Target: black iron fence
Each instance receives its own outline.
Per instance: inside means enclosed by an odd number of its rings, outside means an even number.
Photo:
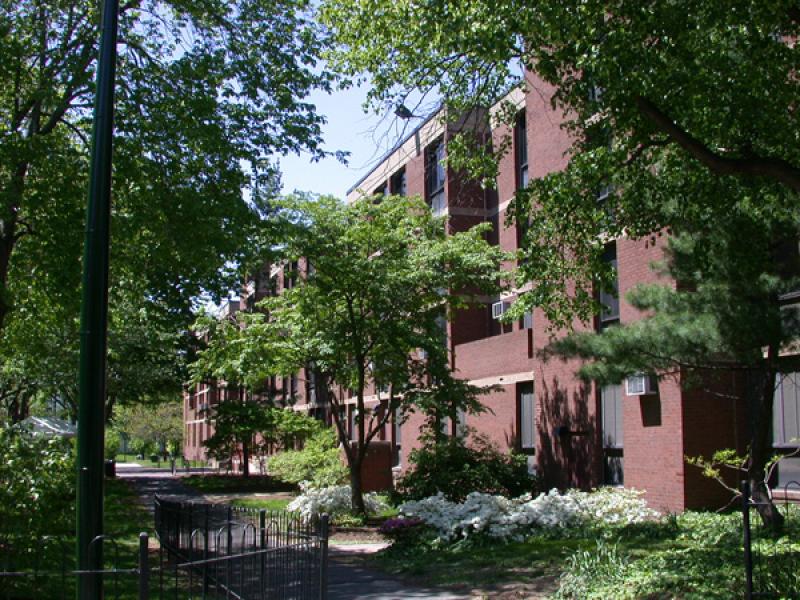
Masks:
[[[139,537],[138,550],[123,546],[111,536],[99,536],[90,543],[89,550],[90,560],[99,551],[103,552],[103,570],[79,570],[75,563],[75,538],[64,536],[24,537],[0,537],[0,599],[5,600],[74,599],[79,578],[100,578],[107,600],[147,600],[149,596],[149,577],[148,536],[144,533]]]
[[[800,483],[792,481],[781,489],[774,501],[777,510],[783,515],[784,521],[782,530],[778,535],[771,529],[764,526],[757,511],[762,506],[751,497],[748,482],[742,482],[742,507],[745,579],[745,599],[752,600],[757,598],[782,599],[800,599],[800,505],[791,499],[794,492],[800,492]]]
[[[186,598],[236,598],[245,600],[325,600],[327,581],[328,519],[326,514],[309,520],[294,513],[260,510],[219,505],[176,502],[157,497],[155,503],[156,532],[160,540],[158,581],[153,583],[162,594],[171,597],[176,594]]]
[[[181,503],[155,498],[156,546],[146,533],[141,533],[137,542],[119,541],[110,536],[100,536],[91,542],[90,553],[103,552],[103,570],[80,571],[75,564],[75,539],[67,536],[0,538],[0,600],[74,599],[80,577],[100,578],[106,600],[196,599],[277,600],[325,600],[327,585],[328,515],[307,519],[292,513],[249,509],[209,504]]]

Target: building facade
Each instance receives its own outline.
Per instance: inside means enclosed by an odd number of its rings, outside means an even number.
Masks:
[[[445,326],[451,362],[457,376],[476,385],[496,386],[498,390],[482,399],[488,411],[478,416],[462,415],[460,421],[504,448],[524,453],[546,486],[590,488],[602,485],[623,485],[643,490],[650,505],[664,511],[723,506],[730,498],[729,492],[686,462],[686,456],[711,456],[717,449],[734,448],[744,453],[749,435],[747,409],[741,395],[743,382],[734,374],[716,379],[711,390],[685,389],[679,375],[655,381],[647,378],[631,378],[625,384],[601,387],[581,381],[575,375],[580,363],[539,357],[555,334],[539,309],[510,324],[498,319],[525,287],[455,314]],[[510,252],[519,249],[521,233],[516,225],[506,225],[506,211],[516,191],[530,181],[566,167],[571,140],[561,126],[564,117],[550,106],[551,88],[536,80],[536,94],[515,90],[504,100],[514,102],[519,112],[512,132],[504,127],[489,132],[485,112],[446,126],[435,114],[420,124],[348,192],[348,202],[373,193],[423,196],[435,213],[446,216],[448,231],[457,232],[487,221],[493,225],[492,242]],[[638,320],[643,316],[623,298],[635,284],[660,281],[649,265],[663,258],[664,241],[631,240],[623,237],[608,242],[605,255],[617,271],[617,290],[599,293],[605,308],[592,324],[575,323],[575,330],[597,329]],[[443,166],[449,141],[456,132],[466,127],[474,129],[498,144],[510,134],[514,146],[501,160],[496,190],[485,189]],[[775,446],[786,452],[796,449],[800,432],[799,376],[790,375],[777,387],[775,403]],[[270,387],[286,404],[330,422],[328,407],[317,405],[312,373],[302,372],[293,377],[270,381]],[[394,466],[398,473],[408,467],[408,453],[417,446],[424,415],[411,413],[403,424],[393,422],[379,438],[391,444]],[[278,293],[303,271],[303,263],[270,267],[266,283],[257,278],[243,293],[239,306],[246,307],[260,294]],[[193,426],[196,408],[210,392],[198,390],[186,397],[187,428]],[[792,458],[778,469],[778,482],[800,477],[800,459]],[[194,442],[200,439],[187,429],[187,457],[200,452]],[[354,431],[354,406],[345,400],[349,433]],[[366,404],[375,407],[383,401],[374,389]],[[460,423],[449,423],[453,435]]]

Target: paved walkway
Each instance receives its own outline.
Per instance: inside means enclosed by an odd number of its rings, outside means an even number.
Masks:
[[[365,567],[363,563],[363,554],[377,551],[386,546],[382,543],[372,544],[340,544],[332,543],[330,549],[329,578],[329,589],[328,600],[466,600],[477,598],[471,595],[461,595],[450,592],[416,585],[411,582]],[[117,471],[119,477],[130,482],[142,498],[149,510],[153,510],[153,495],[168,496],[185,501],[193,501],[202,502],[212,500],[199,492],[183,484],[180,476],[173,476],[169,470],[139,467],[127,467]]]

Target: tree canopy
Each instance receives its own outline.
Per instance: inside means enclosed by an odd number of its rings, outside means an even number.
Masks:
[[[315,157],[325,156],[320,136],[323,119],[307,100],[311,90],[329,88],[329,77],[317,67],[320,43],[305,0],[245,0],[223,3],[209,1],[133,0],[120,6],[114,154],[109,345],[112,399],[178,392],[187,340],[181,337],[193,319],[193,303],[204,293],[216,299],[233,286],[254,255],[263,250],[258,225],[278,184],[277,155],[305,150]],[[0,351],[5,359],[3,390],[27,388],[26,398],[49,387],[49,380],[31,380],[30,374],[50,371],[55,364],[64,373],[55,386],[60,396],[69,396],[76,356],[81,247],[88,171],[88,144],[99,32],[98,3],[80,0],[0,3],[0,328]],[[23,353],[25,360],[42,368],[25,368],[26,379],[6,379]],[[49,340],[45,357],[31,352],[44,340]]]
[[[456,378],[449,368],[449,346],[443,325],[447,313],[478,301],[478,295],[498,293],[503,284],[500,266],[505,254],[485,241],[486,225],[451,235],[446,234],[444,220],[433,216],[423,200],[398,197],[364,198],[347,205],[331,197],[314,198],[299,196],[279,201],[274,218],[281,223],[280,255],[287,266],[303,260],[308,267],[294,276],[295,285],[261,301],[259,311],[241,316],[242,323],[214,322],[208,349],[200,353],[195,376],[205,373],[220,377],[235,376],[255,386],[273,374],[288,375],[303,369],[314,374],[317,402],[331,408],[351,469],[354,507],[363,509],[360,487],[360,467],[369,443],[396,412],[402,413],[415,406],[442,417],[455,416],[456,410],[480,411],[479,390]],[[357,447],[351,447],[346,429],[343,400],[332,393],[334,384],[350,390],[355,400]],[[366,410],[365,398],[371,382],[387,404],[383,410]],[[207,329],[208,319],[198,325],[201,332]]]

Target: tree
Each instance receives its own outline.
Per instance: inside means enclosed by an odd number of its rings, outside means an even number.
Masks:
[[[207,417],[214,422],[214,433],[204,443],[210,454],[219,459],[227,459],[241,451],[243,476],[249,477],[249,462],[252,455],[262,447],[280,445],[289,450],[321,429],[319,423],[310,417],[272,406],[260,399],[243,398],[239,401],[227,400],[211,406],[207,411]]]
[[[333,198],[292,197],[279,202],[275,217],[286,236],[279,241],[283,259],[291,264],[303,258],[310,266],[293,287],[261,302],[261,312],[242,315],[242,325],[226,322],[209,339],[209,348],[199,354],[202,370],[223,376],[233,369],[250,382],[262,382],[271,374],[291,374],[309,366],[316,379],[317,402],[330,407],[348,463],[354,510],[365,512],[360,471],[370,443],[397,411],[402,414],[416,406],[428,412],[438,411],[439,418],[454,416],[459,408],[471,412],[482,410],[478,398],[482,390],[456,379],[450,369],[443,318],[452,311],[476,301],[475,295],[500,292],[502,252],[485,241],[486,226],[447,236],[443,220],[433,216],[424,201],[397,197],[366,198],[347,205]],[[344,399],[333,394],[333,384],[351,389],[355,400],[356,442],[351,446],[346,426]],[[365,397],[370,383],[385,392],[385,404],[376,411],[367,410]]]
[[[117,411],[114,417],[114,424],[117,431],[128,435],[134,442],[138,441],[143,446],[156,446],[159,452],[167,452],[170,447],[175,448],[181,447],[183,438],[183,413],[181,403],[173,401],[155,406],[148,406],[140,404],[124,407]]]
[[[323,119],[305,99],[314,88],[328,89],[328,76],[315,67],[320,48],[305,0],[246,0],[224,3],[206,1],[132,0],[121,4],[115,128],[109,342],[111,350],[112,394],[118,398],[131,391],[142,392],[137,375],[180,371],[186,342],[179,339],[194,319],[192,307],[200,295],[218,298],[261,251],[258,224],[279,181],[274,157],[305,149],[315,157],[324,156],[320,136]],[[16,2],[0,1],[0,336],[3,355],[14,357],[34,346],[34,337],[63,340],[46,357],[66,372],[77,366],[71,351],[76,348],[81,246],[88,171],[88,156],[99,22],[98,3],[83,0]],[[3,393],[22,394],[23,404],[49,389],[51,381],[28,376],[8,379]],[[44,363],[33,353],[24,359],[31,363]],[[126,357],[114,372],[114,355]],[[37,312],[47,313],[42,324],[34,317]],[[166,364],[165,357],[177,358],[177,365]],[[16,333],[6,335],[17,317]],[[68,397],[71,391],[58,388],[59,396]]]
[[[375,86],[369,97],[375,107],[395,106],[415,91],[439,91],[455,117],[463,110],[493,104],[517,79],[513,71],[523,65],[529,74],[521,85],[529,92],[549,94],[540,83],[552,85],[552,106],[563,113],[573,140],[566,169],[535,180],[516,195],[508,213],[526,229],[517,282],[534,284],[509,313],[513,317],[535,305],[542,308],[554,327],[569,327],[575,318],[587,320],[601,308],[593,289],[609,284],[613,274],[602,258],[606,240],[624,235],[637,240],[665,233],[703,238],[695,258],[728,295],[727,314],[703,307],[704,294],[676,296],[700,323],[712,310],[716,324],[725,331],[717,349],[763,384],[751,399],[757,429],[751,444],[749,476],[752,480],[763,466],[763,441],[767,439],[772,399],[770,374],[780,367],[776,352],[759,361],[762,343],[773,350],[796,333],[791,322],[779,319],[780,291],[791,288],[795,276],[776,259],[781,241],[797,238],[800,153],[796,105],[800,83],[794,75],[799,54],[800,10],[795,2],[739,0],[728,4],[643,2],[489,3],[482,0],[386,3],[380,0],[327,0],[321,14],[339,45],[332,58],[344,75],[353,77],[365,71]],[[743,226],[755,236],[758,258],[750,262],[723,253],[732,247],[725,228]],[[768,307],[749,312],[754,303],[733,292],[746,292],[731,274],[742,265]],[[470,161],[470,144],[462,143],[463,157],[451,152],[452,164],[481,165],[478,176],[491,180],[493,161]],[[735,343],[721,316],[742,317],[750,334]],[[602,205],[597,200],[599,190],[610,185],[614,191]],[[514,110],[500,110],[497,119],[510,124]],[[676,262],[674,274],[695,281]],[[769,243],[757,231],[784,236]],[[641,306],[663,306],[639,296]],[[775,520],[775,510],[761,516]],[[765,494],[763,481],[755,495]]]

